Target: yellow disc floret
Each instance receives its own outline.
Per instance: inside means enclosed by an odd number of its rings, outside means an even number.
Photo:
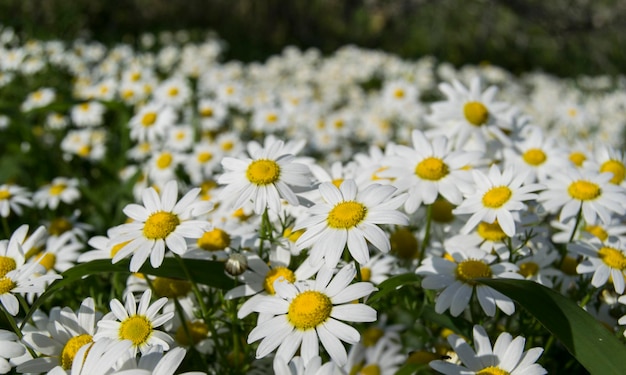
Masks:
[[[141,120],[141,124],[145,127],[147,127],[151,126],[155,123],[157,118],[157,114],[154,112],[148,112],[144,114]]]
[[[147,342],[153,331],[152,323],[144,316],[140,315],[133,315],[121,322],[118,334],[121,340],[131,340],[135,346],[139,346]]]
[[[608,160],[602,164],[600,168],[600,172],[610,172],[614,175],[610,182],[614,184],[619,184],[623,181],[626,176],[626,168],[623,163],[617,160]]]
[[[190,292],[191,288],[191,283],[186,280],[177,279],[162,277],[156,277],[152,282],[152,284],[156,294],[160,297],[175,298],[179,298],[184,297]]]
[[[59,236],[64,233],[72,229],[73,229],[73,224],[67,219],[63,217],[59,217],[52,220],[49,226],[48,232],[54,236]]]
[[[93,339],[91,335],[87,334],[81,334],[83,335],[76,336],[69,339],[63,348],[61,354],[60,359],[61,365],[63,369],[67,370],[71,369],[73,361],[79,349],[85,345],[92,343]]]
[[[209,330],[208,326],[202,321],[198,320],[199,321],[186,322],[185,326],[181,325],[177,330],[175,334],[175,340],[180,344],[184,346],[196,345],[197,344],[208,336]]]
[[[489,114],[488,110],[485,105],[479,102],[475,101],[470,101],[465,104],[463,110],[464,115],[467,121],[471,124],[475,126],[479,126],[483,125],[487,122],[489,118]]]
[[[609,236],[608,232],[600,226],[596,225],[587,225],[583,230],[593,235],[602,241],[605,241]]]
[[[534,262],[528,261],[530,262],[525,262],[519,265],[519,273],[525,277],[527,278],[536,275],[539,271],[540,268],[538,264]]]
[[[1,278],[0,279],[0,295],[10,292],[12,289],[16,287],[16,284],[11,278],[7,277],[3,277]]]
[[[40,253],[34,258],[48,271],[52,269],[53,269],[56,263],[56,255],[50,252],[46,252],[42,253]]]
[[[306,330],[315,328],[324,322],[330,317],[333,307],[332,302],[328,296],[318,291],[306,291],[297,295],[291,302],[289,306],[287,315],[288,319],[293,326],[300,330]]]
[[[145,223],[143,231],[144,236],[149,239],[165,239],[169,234],[173,232],[180,223],[178,216],[169,212],[162,211],[158,211],[149,216]]]
[[[381,371],[380,367],[376,364],[371,364],[362,368],[359,372],[359,374],[364,375],[380,375]]]
[[[59,184],[52,185],[49,190],[50,195],[55,196],[60,195],[67,187],[67,185],[63,183],[57,183]]]
[[[0,256],[0,278],[3,278],[7,273],[16,269],[17,267],[16,261],[13,258],[4,256]]]
[[[280,167],[275,161],[267,159],[260,159],[252,162],[248,167],[246,172],[246,176],[249,181],[256,185],[267,185],[271,184],[275,182],[279,179],[280,175]]]
[[[482,222],[477,226],[477,234],[485,240],[495,242],[499,242],[504,240],[509,237],[504,233],[499,224],[497,220],[492,223]]]
[[[492,272],[488,264],[481,260],[471,259],[467,259],[458,264],[455,270],[455,275],[457,279],[463,282],[470,284],[475,284],[475,279],[482,278],[488,278],[492,277]]]
[[[528,150],[522,155],[524,161],[528,164],[534,166],[538,166],[542,164],[546,161],[547,157],[545,153],[540,149],[536,148],[532,148]]]
[[[370,268],[366,267],[362,267],[361,270],[361,280],[364,281],[370,281],[372,273],[372,271]]]
[[[416,166],[415,170],[415,174],[422,179],[433,181],[437,181],[445,177],[449,173],[449,169],[447,165],[439,158],[433,157],[429,157],[424,159]]]
[[[266,274],[263,285],[267,293],[271,295],[275,295],[274,281],[283,276],[285,280],[293,284],[296,280],[295,274],[291,270],[286,267],[281,266],[273,268]]]
[[[626,257],[623,252],[617,249],[611,247],[603,246],[598,251],[598,255],[601,260],[609,267],[615,269],[622,270],[626,270]]]
[[[213,228],[215,229],[205,232],[197,241],[197,245],[201,248],[208,251],[218,251],[226,249],[231,243],[231,238],[229,234],[225,231],[219,228]]]
[[[568,192],[571,197],[578,200],[584,201],[589,200],[593,200],[601,195],[601,191],[600,187],[596,184],[592,182],[584,180],[578,180],[571,183],[568,188]]]
[[[499,186],[492,188],[483,195],[482,200],[483,205],[488,208],[493,208],[493,209],[502,207],[506,202],[508,202],[512,195],[512,191],[506,186]]]
[[[400,258],[405,260],[412,259],[416,257],[418,253],[418,241],[414,233],[408,229],[404,228],[400,228],[392,233],[390,237],[391,253],[396,256]]]
[[[575,166],[580,167],[582,166],[583,162],[587,159],[586,155],[581,152],[573,152],[569,155],[569,159]]]
[[[476,375],[510,375],[510,373],[496,366],[490,366],[477,372],[476,371]]]
[[[438,199],[432,203],[431,208],[432,206],[432,217],[433,221],[440,223],[449,223],[453,221],[455,217],[453,213],[454,206],[450,202],[445,199]]]
[[[330,212],[329,212],[327,220],[329,227],[339,229],[348,229],[357,225],[366,217],[367,209],[363,204],[353,201],[346,201],[336,204]]]
[[[362,344],[366,347],[371,347],[375,345],[379,340],[379,339],[383,337],[385,332],[381,328],[375,327],[370,327],[364,331],[361,337]]]
[[[0,200],[6,200],[10,198],[11,197],[11,193],[6,189],[0,189]]]
[[[163,152],[157,159],[156,164],[159,169],[164,169],[168,168],[171,164],[173,160],[173,158],[172,154],[168,152]]]

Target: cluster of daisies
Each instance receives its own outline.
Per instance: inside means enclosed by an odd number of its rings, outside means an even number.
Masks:
[[[0,129],[8,134],[26,134],[17,148],[25,154],[55,150],[61,158],[49,162],[67,172],[37,186],[28,186],[16,175],[0,183],[0,217],[5,235],[0,244],[0,373],[107,374],[218,374],[392,374],[408,365],[445,374],[544,374],[542,347],[528,348],[513,300],[478,280],[492,278],[529,279],[568,296],[620,336],[626,323],[626,157],[620,143],[626,119],[626,81],[622,78],[594,77],[562,80],[536,73],[517,78],[494,66],[456,68],[428,57],[409,62],[385,53],[346,47],[325,58],[318,51],[290,48],[262,63],[220,62],[223,43],[214,37],[192,43],[185,33],[142,36],[137,49],[123,43],[110,49],[96,42],[20,41],[11,29],[0,29],[0,98],[14,99],[16,92],[24,92],[10,115],[0,115]],[[120,189],[129,186],[128,198],[104,225],[83,212],[107,212],[88,196],[98,188],[93,170],[113,172]],[[48,289],[81,264],[129,265],[115,276],[83,275],[86,295],[75,295],[73,301],[59,300]],[[471,338],[423,318],[424,308],[473,325]],[[379,294],[386,280],[412,275],[417,285]],[[183,269],[186,279],[154,274],[166,263]],[[67,165],[90,165],[88,175]],[[72,78],[59,84],[58,73]]]

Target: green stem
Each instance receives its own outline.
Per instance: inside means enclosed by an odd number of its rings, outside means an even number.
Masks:
[[[356,270],[357,279],[360,283],[362,280],[361,268],[359,262],[355,262]]]
[[[427,206],[426,219],[426,224],[424,237],[421,245],[421,249],[417,266],[418,267],[420,266],[424,258],[426,249],[427,249],[429,243],[432,218],[432,204]]]
[[[17,324],[14,318],[5,308],[2,304],[0,304],[0,308],[6,317],[7,320],[13,331],[21,341],[23,337],[23,333],[22,332],[17,325]],[[28,345],[24,345],[29,352],[33,358],[38,358],[38,356]]]
[[[2,217],[2,223],[3,229],[5,233],[6,238],[9,239],[11,236],[11,232],[8,223],[8,221],[6,217]]]
[[[202,317],[206,324],[207,309],[204,302],[203,297],[194,279],[192,278],[190,273],[183,260],[179,255],[174,253],[174,257],[176,258],[184,272],[187,279],[191,284],[192,289],[200,306]]]
[[[581,220],[582,216],[582,202],[576,217],[576,221],[569,239],[567,243],[571,243],[572,242],[574,238]]]

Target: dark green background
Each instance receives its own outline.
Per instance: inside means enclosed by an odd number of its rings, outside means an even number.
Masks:
[[[60,38],[67,39],[87,35],[107,43],[123,40],[132,43],[135,36],[147,31],[174,30],[214,30],[230,45],[225,57],[246,61],[262,60],[289,44],[305,47],[314,46],[329,54],[343,44],[353,43],[364,47],[382,49],[410,59],[429,54],[457,65],[488,62],[505,67],[515,73],[539,69],[562,76],[582,74],[620,74],[626,69],[626,1],[622,0],[401,0],[395,1],[367,0],[130,0],[115,2],[101,0],[0,0],[0,22],[30,36],[46,39]]]

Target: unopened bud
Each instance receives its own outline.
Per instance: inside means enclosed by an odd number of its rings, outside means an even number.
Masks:
[[[233,276],[238,276],[247,270],[248,266],[247,258],[244,255],[237,253],[230,255],[225,264],[225,268],[226,272]]]

